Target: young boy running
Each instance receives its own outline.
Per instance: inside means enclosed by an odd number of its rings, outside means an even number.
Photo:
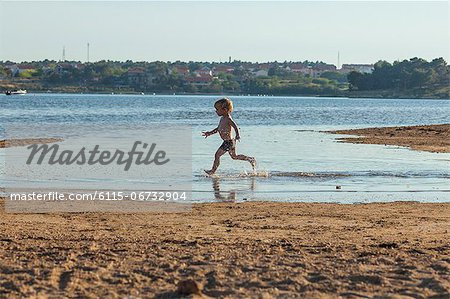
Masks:
[[[215,154],[214,162],[211,170],[204,170],[209,175],[213,175],[216,171],[220,164],[220,157],[228,151],[232,159],[237,160],[242,160],[250,162],[254,170],[256,163],[255,158],[246,156],[241,154],[237,155],[235,151],[236,141],[240,139],[239,129],[236,124],[231,117],[231,113],[233,110],[233,104],[231,100],[227,98],[223,98],[215,102],[214,106],[216,110],[217,115],[221,117],[218,127],[212,130],[213,131],[202,132],[202,134],[205,138],[218,132],[223,141],[222,145],[218,149]],[[235,131],[236,135],[234,139],[232,137],[232,127]]]

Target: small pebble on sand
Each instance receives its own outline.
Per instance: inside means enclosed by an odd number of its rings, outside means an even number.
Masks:
[[[178,291],[177,289],[178,294],[183,295],[200,294],[201,292],[200,286],[193,280],[183,280],[178,283]]]

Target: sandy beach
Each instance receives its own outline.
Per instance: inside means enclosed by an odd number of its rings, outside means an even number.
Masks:
[[[196,297],[202,296],[235,298],[243,297],[369,298],[450,298],[450,203],[434,204],[403,202],[349,205],[318,203],[244,202],[240,203],[195,204],[191,212],[174,214],[151,213],[129,214],[93,213],[51,214],[7,214],[1,207],[0,224],[0,297],[50,297],[171,298],[198,290]]]
[[[418,150],[431,152],[450,153],[450,124],[441,124],[439,125],[409,126],[392,127],[372,128],[331,131],[327,133],[339,134],[360,135],[360,137],[346,137],[337,139],[343,142],[370,144],[395,145],[409,147],[414,150]]]

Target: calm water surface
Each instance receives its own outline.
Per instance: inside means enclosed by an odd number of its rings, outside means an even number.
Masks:
[[[218,119],[212,106],[218,96],[96,95],[30,94],[20,97],[0,96],[0,135],[5,134],[4,129],[15,124],[25,124],[38,127],[44,123],[86,125],[148,125],[166,123],[192,125],[193,181],[193,200],[198,201],[233,200],[327,201],[352,203],[361,202],[403,200],[438,201],[450,201],[450,154],[419,152],[395,146],[346,144],[335,142],[338,136],[320,132],[328,130],[369,127],[450,123],[450,100],[364,99],[284,97],[230,97],[234,102],[235,110],[233,117],[240,127],[242,140],[238,143],[237,152],[254,156],[258,159],[257,175],[251,174],[251,167],[245,162],[232,160],[227,156],[223,156],[217,179],[203,176],[203,170],[211,167],[214,153],[221,143],[220,137],[215,136],[205,139],[201,137],[201,130],[210,130],[217,125]],[[336,191],[338,184],[342,188]]]

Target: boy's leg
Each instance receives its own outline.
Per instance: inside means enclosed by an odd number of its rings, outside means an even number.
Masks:
[[[255,168],[256,165],[256,161],[254,157],[250,157],[242,154],[237,155],[235,151],[235,148],[229,150],[229,155],[230,155],[232,159],[237,160],[242,160],[250,162],[253,168]]]
[[[215,173],[220,164],[220,157],[227,152],[225,151],[219,147],[215,154],[215,157],[212,168],[211,170],[205,170],[205,172],[210,175],[211,175]]]

